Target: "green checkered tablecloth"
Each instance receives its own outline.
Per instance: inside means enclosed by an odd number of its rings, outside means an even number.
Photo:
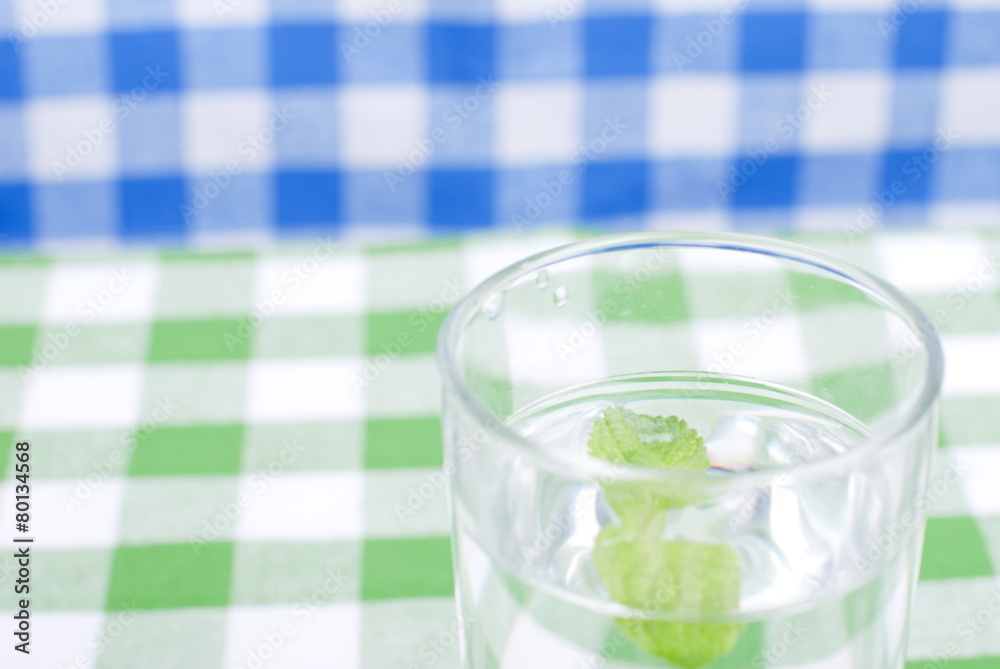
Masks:
[[[452,583],[433,350],[439,325],[459,294],[507,263],[576,237],[567,231],[507,237],[486,236],[392,248],[345,247],[320,239],[262,254],[147,253],[78,257],[13,257],[0,260],[0,577],[0,666],[44,668],[288,668],[441,669],[458,667]],[[1000,668],[1000,367],[1000,234],[970,232],[878,233],[850,241],[842,235],[805,235],[792,238],[876,271],[913,295],[942,331],[947,361],[938,470],[957,462],[966,475],[932,505],[910,644],[911,667]],[[16,449],[18,439],[31,443],[31,656],[13,651],[18,567],[14,559]]]

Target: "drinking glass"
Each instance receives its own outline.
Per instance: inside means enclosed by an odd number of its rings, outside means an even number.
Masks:
[[[903,669],[910,603],[919,567],[942,372],[942,348],[928,320],[899,290],[858,268],[798,245],[738,234],[638,233],[589,239],[533,256],[490,277],[456,305],[439,334],[438,363],[443,382],[443,431],[453,529],[453,554],[464,669],[713,668]],[[662,430],[683,428],[702,440],[709,467],[680,468],[598,457],[597,423],[611,425],[613,415]],[[653,438],[634,428],[647,448]]]

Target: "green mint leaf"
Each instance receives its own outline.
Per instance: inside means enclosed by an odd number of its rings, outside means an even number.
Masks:
[[[621,521],[621,526],[606,525],[598,535],[593,553],[594,564],[613,600],[643,611],[695,618],[728,613],[738,606],[740,589],[739,557],[729,545],[661,539],[669,510],[697,502],[699,496],[690,490],[664,491],[661,485],[631,482],[603,484],[606,499]],[[637,414],[620,406],[607,409],[591,429],[588,446],[591,454],[613,462],[665,469],[703,470],[710,465],[702,439],[682,420]],[[732,651],[744,625],[722,622],[681,622],[646,619],[617,618],[621,630],[647,652],[687,669],[697,669]]]
[[[702,438],[683,421],[674,416],[667,418],[638,414],[619,406],[607,409],[595,422],[589,435],[588,448],[592,455],[616,463],[643,467],[698,471],[706,469],[710,464]],[[697,493],[679,486],[669,490],[660,485],[637,482],[611,483],[603,486],[606,499],[625,527],[653,526],[652,518],[669,509],[684,507],[697,501]]]

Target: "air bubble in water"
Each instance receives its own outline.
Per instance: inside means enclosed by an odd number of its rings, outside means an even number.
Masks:
[[[554,303],[556,307],[562,307],[566,305],[568,301],[568,291],[564,284],[555,288],[554,293]]]
[[[550,276],[548,270],[542,269],[537,274],[535,281],[536,285],[539,290],[545,290],[548,286]]]
[[[503,299],[503,294],[499,292],[495,292],[488,296],[484,301],[482,309],[484,315],[490,320],[496,319],[501,310]]]

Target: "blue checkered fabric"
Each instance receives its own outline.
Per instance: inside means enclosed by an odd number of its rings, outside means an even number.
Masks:
[[[413,236],[478,228],[573,224],[597,227],[835,228],[852,236],[880,226],[958,226],[1000,223],[1000,3],[988,0],[873,0],[492,0],[0,0],[0,231],[5,245],[41,245],[71,240],[190,243],[324,232]]]

